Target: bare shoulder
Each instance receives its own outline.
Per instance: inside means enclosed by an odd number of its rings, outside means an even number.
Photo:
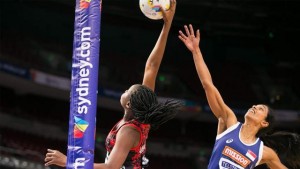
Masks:
[[[271,148],[266,146],[264,146],[263,150],[263,154],[262,159],[260,163],[261,164],[267,164],[270,169],[287,169],[287,167],[282,164],[278,156],[275,151]]]
[[[271,160],[275,158],[278,158],[279,159],[275,151],[272,149],[266,146],[264,146],[263,151],[263,155],[262,160]]]

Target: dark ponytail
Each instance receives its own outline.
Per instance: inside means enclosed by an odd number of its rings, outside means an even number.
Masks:
[[[182,102],[175,100],[169,100],[163,103],[159,103],[156,95],[152,90],[145,86],[141,85],[139,85],[137,89],[132,94],[130,98],[130,102],[131,110],[133,111],[133,115],[136,120],[142,123],[149,124],[150,124],[152,129],[156,129],[161,125],[169,120],[174,118],[179,111],[179,109],[183,106]]]
[[[282,131],[278,131],[280,132],[275,132],[269,135],[265,135],[264,137],[261,137],[265,145],[273,149],[278,155],[283,163],[288,167],[292,169],[300,169],[300,144],[299,135],[295,133],[286,132]]]
[[[298,134],[289,132],[282,131],[274,132],[272,131],[273,125],[274,120],[273,111],[269,106],[268,109],[269,111],[265,121],[269,122],[269,126],[265,128],[263,128],[257,133],[257,137],[260,137],[266,146],[272,148],[278,155],[282,163],[284,163],[288,168],[295,169],[300,169],[300,137]]]

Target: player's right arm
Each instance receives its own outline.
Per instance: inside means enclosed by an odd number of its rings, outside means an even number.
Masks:
[[[186,34],[185,34],[181,31],[179,31],[179,38],[186,46],[191,52],[193,56],[194,61],[198,76],[200,80],[205,91],[208,102],[210,107],[212,111],[219,121],[219,125],[224,125],[218,127],[218,134],[227,128],[237,123],[237,119],[234,113],[224,102],[218,90],[214,85],[208,68],[203,58],[201,51],[199,47],[200,37],[200,32],[198,29],[195,37],[194,32],[192,25],[189,25],[189,29],[186,25],[184,26],[185,30]]]

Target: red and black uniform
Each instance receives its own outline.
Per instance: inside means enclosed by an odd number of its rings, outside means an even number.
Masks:
[[[131,126],[135,128],[140,134],[140,139],[139,144],[131,149],[121,169],[141,169],[147,166],[148,160],[145,156],[146,150],[146,142],[150,128],[150,125],[141,123],[135,120],[132,120],[119,125],[121,121],[116,124],[112,129],[108,135],[106,139],[106,143],[107,155],[106,160],[108,159],[111,152],[115,144],[116,140],[116,136],[119,130],[124,126]]]

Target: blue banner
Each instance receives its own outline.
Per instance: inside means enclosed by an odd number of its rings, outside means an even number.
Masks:
[[[71,91],[70,116],[68,140],[67,164],[66,168],[71,169],[92,169],[94,161],[94,154],[95,134],[97,99],[98,73],[100,41],[101,5],[101,0],[76,0],[75,20],[74,27],[73,56],[72,68]]]
[[[21,77],[27,79],[31,79],[31,77],[29,69],[23,67],[3,61],[0,60],[0,71],[3,71],[7,73]]]

